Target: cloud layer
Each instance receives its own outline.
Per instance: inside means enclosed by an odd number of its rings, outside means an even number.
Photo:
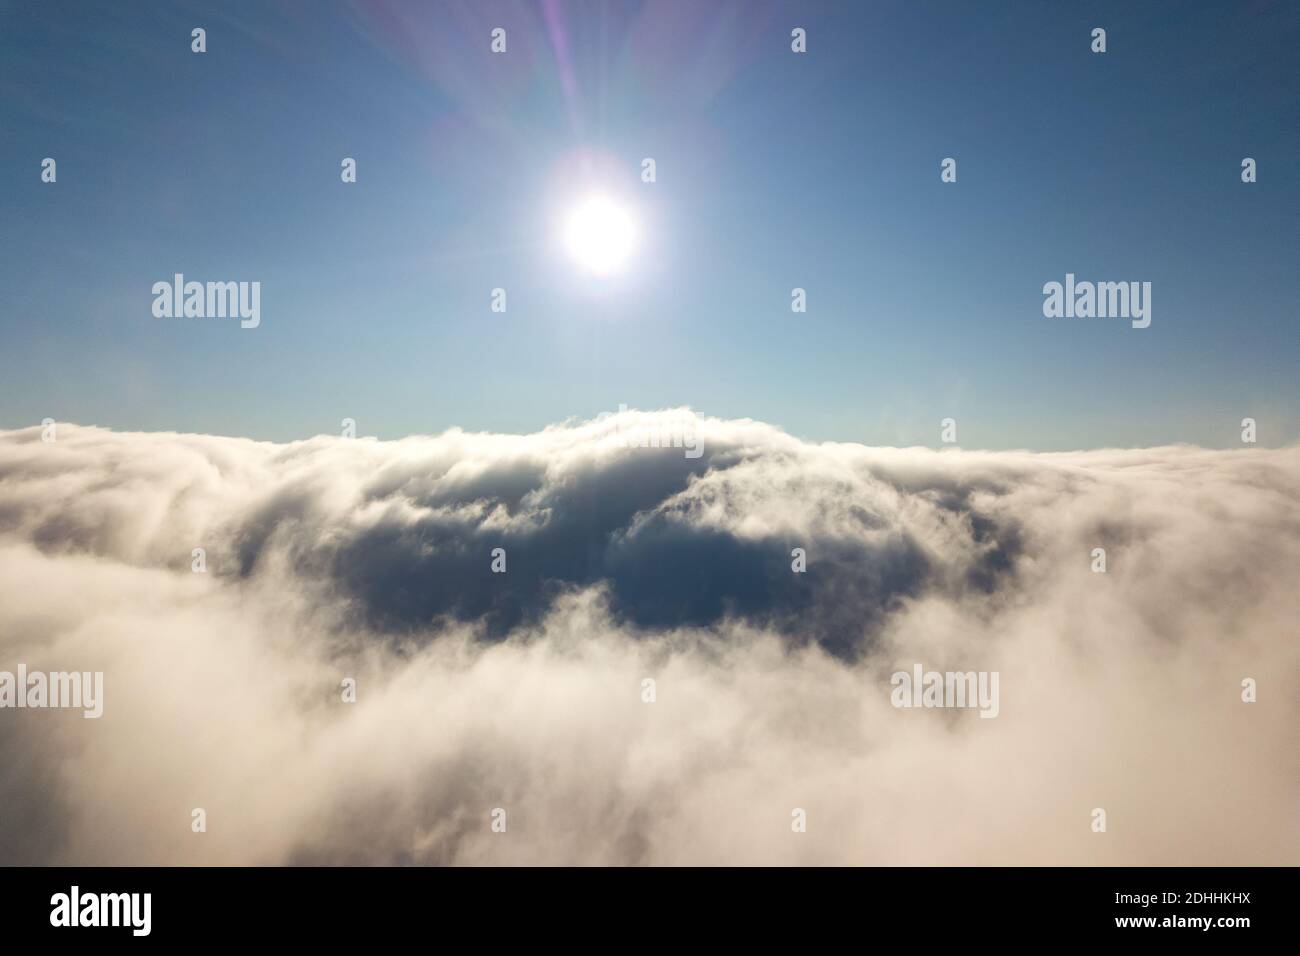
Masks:
[[[679,412],[624,413],[522,436],[458,433],[392,442],[324,437],[283,445],[208,436],[124,433],[61,424],[51,443],[36,428],[0,433],[0,669],[103,670],[106,712],[96,721],[68,711],[0,710],[0,859],[14,863],[627,863],[1296,864],[1300,836],[1299,679],[1300,449],[1216,451],[1187,447],[1045,455],[807,444],[761,422],[706,419]],[[892,708],[889,675],[918,663],[929,669],[1000,672],[1000,714]],[[626,447],[620,438],[686,421],[704,450],[692,460],[679,448]],[[342,678],[357,679],[357,703],[340,700]],[[1242,679],[1258,682],[1259,702],[1241,702]],[[191,833],[191,812],[206,809],[208,832]],[[807,811],[807,833],[791,832],[792,809]],[[1107,573],[1091,571],[1093,548],[1106,548]],[[1107,833],[1091,832],[1096,807],[1107,810]],[[492,809],[506,810],[506,833],[491,831]],[[207,573],[192,573],[193,549],[205,549]],[[491,571],[494,548],[505,549],[507,572]],[[806,552],[807,572],[792,572],[794,548]],[[655,702],[642,701],[644,679],[655,680]]]

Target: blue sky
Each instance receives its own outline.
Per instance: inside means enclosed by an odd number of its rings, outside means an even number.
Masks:
[[[689,405],[708,415],[762,418],[806,438],[937,446],[940,418],[955,417],[962,447],[1059,449],[1172,443],[1237,444],[1243,416],[1257,418],[1261,445],[1299,438],[1300,5],[1288,2],[1111,4],[708,3],[0,4],[0,220],[5,248],[0,307],[0,427],[34,425],[45,417],[124,429],[199,431],[280,440],[339,431],[341,418],[355,418],[359,434],[389,438],[459,427],[520,432],[619,408]],[[641,226],[639,250],[620,276],[593,281],[564,257],[557,237],[563,212],[593,188],[623,195]],[[1153,283],[1152,327],[1138,331],[1121,319],[1045,319],[1041,286],[1070,272],[1082,279]],[[233,320],[153,317],[151,286],[180,272],[188,279],[260,281],[262,325],[246,331]],[[808,29],[808,53],[789,51],[793,26]],[[1089,52],[1092,27],[1108,29],[1108,52]],[[358,160],[358,183],[340,182],[342,157]],[[957,158],[958,182],[940,183],[939,162]],[[1258,160],[1259,182],[1239,181],[1244,156]],[[790,312],[790,289],[807,289],[808,312]],[[190,52],[190,29],[207,29],[207,53]],[[491,54],[489,32],[507,29],[507,53]],[[58,182],[40,182],[41,159],[57,159]],[[489,310],[492,288],[507,289],[507,313]],[[657,183],[640,183],[640,161],[656,159]]]

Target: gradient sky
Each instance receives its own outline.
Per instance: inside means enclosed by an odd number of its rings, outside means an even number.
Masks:
[[[337,431],[348,416],[361,434],[389,438],[459,427],[521,432],[610,410],[688,405],[708,415],[761,418],[808,438],[937,446],[940,418],[956,417],[962,447],[1059,449],[1175,443],[1237,445],[1242,417],[1257,418],[1261,445],[1300,438],[1300,268],[1300,3],[1184,3],[568,2],[474,3],[0,4],[0,224],[5,246],[0,304],[0,428],[33,425],[45,417],[124,429],[195,431],[281,440]],[[572,268],[556,241],[561,213],[595,186],[628,194],[644,233],[636,260],[622,277],[597,283]],[[1119,319],[1045,319],[1041,287],[1069,271],[1081,279],[1153,282],[1153,325],[1142,331]],[[151,285],[179,272],[196,281],[261,281],[261,328],[243,331],[236,320],[153,318]],[[1091,27],[1108,29],[1108,53],[1089,52]],[[789,52],[793,26],[808,29],[808,54]],[[508,30],[508,53],[489,53],[490,29]],[[940,183],[939,161],[957,158],[958,183]],[[1259,182],[1240,183],[1242,157],[1258,160]],[[342,157],[357,158],[359,182],[340,182]],[[206,27],[208,53],[190,53],[192,27]],[[789,311],[793,286],[807,288],[808,313]],[[644,156],[658,161],[658,183],[639,182]],[[40,183],[40,161],[57,159],[58,183]],[[495,286],[508,289],[508,313],[488,309]]]

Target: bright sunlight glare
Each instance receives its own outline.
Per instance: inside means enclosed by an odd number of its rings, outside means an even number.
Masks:
[[[597,275],[608,275],[617,271],[625,263],[633,249],[636,231],[632,218],[625,209],[605,197],[592,197],[581,203],[570,215],[565,225],[564,244],[579,266]]]

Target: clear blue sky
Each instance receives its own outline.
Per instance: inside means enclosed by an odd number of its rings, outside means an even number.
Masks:
[[[1300,437],[1300,3],[1243,3],[485,2],[453,3],[0,3],[0,230],[5,246],[0,294],[0,427],[28,426],[46,418],[130,429],[201,431],[279,440],[338,431],[341,418],[356,418],[359,434],[389,437],[462,428],[523,431],[619,408],[689,405],[706,414],[765,419],[806,438],[937,445],[940,418],[956,417],[963,447],[1055,449],[1176,442],[1234,445],[1243,416],[1256,417],[1262,445]],[[574,270],[557,248],[556,212],[587,189],[578,157],[600,157],[605,183],[629,193],[644,235],[626,274],[598,284]],[[1153,282],[1153,325],[1140,331],[1117,319],[1045,319],[1041,287],[1069,271],[1081,279]],[[150,286],[179,272],[189,279],[261,281],[261,328],[246,331],[228,319],[155,319]],[[790,53],[791,27],[808,29],[808,54]],[[1108,29],[1108,53],[1089,52],[1091,27]],[[508,53],[490,53],[489,31],[507,28]],[[1259,182],[1240,183],[1242,157],[1258,160]],[[958,183],[940,183],[939,162],[957,158]],[[807,288],[808,313],[789,311],[793,286]],[[340,182],[342,157],[357,158],[358,183]],[[507,288],[508,312],[489,311],[490,290]],[[639,182],[644,156],[657,159],[658,182]],[[45,156],[58,160],[58,183],[40,183]],[[206,28],[208,53],[189,51],[194,26]]]

